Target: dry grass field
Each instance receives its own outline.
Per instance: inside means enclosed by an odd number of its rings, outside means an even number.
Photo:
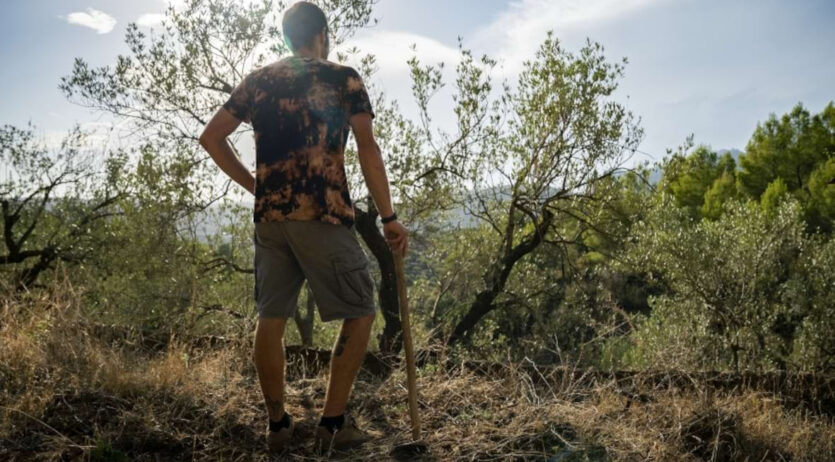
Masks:
[[[532,364],[511,364],[491,367],[489,373],[472,367],[426,364],[419,370],[420,407],[429,454],[417,456],[395,450],[410,438],[404,374],[399,368],[384,374],[362,371],[350,405],[360,424],[378,438],[374,443],[350,453],[317,456],[311,451],[312,433],[324,396],[325,373],[296,354],[288,368],[288,410],[296,417],[298,442],[283,456],[284,460],[440,460],[655,461],[835,461],[835,423],[830,409],[781,395],[779,391],[746,386],[713,388],[695,379],[689,386],[657,385],[659,381],[633,377],[630,385],[598,372],[546,373]],[[68,286],[57,295],[0,305],[0,461],[59,460],[121,461],[214,460],[233,461],[269,460],[263,438],[266,422],[250,350],[251,338],[228,339],[210,345],[174,339],[155,349],[132,337],[116,339],[92,328],[80,313],[79,298]]]

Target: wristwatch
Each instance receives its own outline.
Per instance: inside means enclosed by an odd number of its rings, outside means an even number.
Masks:
[[[384,224],[388,223],[397,219],[397,215],[394,211],[391,215],[387,217],[381,217],[381,222]]]

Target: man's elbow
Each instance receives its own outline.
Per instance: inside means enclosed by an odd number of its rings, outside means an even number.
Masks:
[[[198,140],[200,145],[205,149],[208,150],[211,143],[211,138],[209,134],[204,130],[201,134]]]
[[[207,151],[211,150],[211,147],[217,145],[225,139],[225,136],[221,136],[217,131],[210,130],[205,128],[198,140],[201,146]]]

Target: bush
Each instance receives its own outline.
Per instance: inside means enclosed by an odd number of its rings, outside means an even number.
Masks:
[[[675,365],[681,367],[751,369],[815,368],[823,366],[828,339],[821,331],[827,315],[831,318],[831,278],[825,268],[832,268],[832,244],[818,245],[804,230],[803,212],[799,204],[791,198],[778,202],[771,211],[765,211],[754,202],[729,202],[719,220],[696,222],[662,197],[653,207],[646,220],[636,226],[635,241],[627,248],[626,264],[649,271],[653,278],[663,280],[669,290],[650,300],[652,314],[638,321],[633,348],[623,359],[646,366]]]

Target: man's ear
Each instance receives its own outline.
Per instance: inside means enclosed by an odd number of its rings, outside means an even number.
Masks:
[[[322,48],[326,53],[327,55],[330,50],[329,37],[328,32],[328,28],[326,27],[324,28],[323,28],[319,35],[321,38]]]

